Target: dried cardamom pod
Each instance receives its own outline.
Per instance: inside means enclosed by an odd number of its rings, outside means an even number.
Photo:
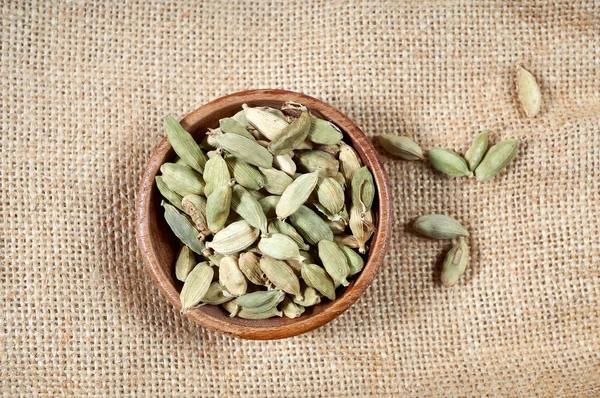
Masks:
[[[215,305],[219,305],[233,300],[234,296],[229,293],[224,286],[223,286],[218,282],[212,282],[210,285],[208,290],[201,302],[205,304]]]
[[[281,195],[285,190],[293,181],[291,177],[284,172],[271,168],[258,168],[264,177],[264,189],[269,193],[277,195]]]
[[[209,235],[211,234],[206,217],[206,199],[198,195],[186,195],[181,202],[182,206],[187,214],[189,215],[199,232],[198,238],[202,241]]]
[[[310,120],[310,128],[308,133],[308,137],[313,143],[327,145],[337,145],[341,141],[342,137],[342,132],[337,126],[330,122],[319,118],[311,117]]]
[[[238,265],[238,260],[234,257],[230,256],[226,256],[220,261],[219,268],[219,282],[226,287],[227,291],[236,296],[240,296],[245,294],[248,288],[247,281],[244,275],[241,271]]]
[[[295,149],[300,150],[308,150],[313,149],[314,146],[313,145],[311,141],[307,138]]]
[[[220,120],[219,121],[219,128],[222,133],[227,133],[236,134],[242,136],[251,140],[256,141],[253,135],[249,133],[247,129],[243,126],[239,122],[232,118],[225,118]]]
[[[491,147],[481,162],[475,170],[475,174],[478,181],[486,181],[491,179],[503,171],[506,167],[516,156],[518,152],[519,140],[504,140]]]
[[[301,151],[295,154],[296,163],[299,169],[304,172],[312,172],[319,171],[320,176],[334,177],[339,168],[339,162],[333,156],[326,152],[318,150],[307,150],[305,151]]]
[[[270,290],[268,291],[258,291],[251,293],[247,293],[241,296],[236,299],[236,304],[242,308],[240,309],[250,313],[263,313],[275,307],[285,299],[285,293],[280,290]]]
[[[202,194],[204,191],[205,184],[202,176],[187,166],[173,163],[165,163],[160,168],[163,180],[171,190],[182,196],[190,194]]]
[[[260,268],[266,275],[269,281],[278,288],[301,299],[301,294],[299,280],[290,267],[284,261],[275,259],[267,256],[263,256],[260,261]]]
[[[331,213],[323,206],[319,203],[313,203],[314,207],[327,218],[328,221],[341,222],[345,225],[348,224],[349,216],[344,205],[341,211],[336,214]]]
[[[340,149],[338,145],[324,145],[320,144],[315,146],[314,145],[314,149],[326,152],[333,156],[335,158],[337,158],[339,153]]]
[[[226,185],[228,184],[231,178],[227,164],[219,152],[214,154],[206,163],[205,167],[204,178],[206,184],[204,188],[204,193],[207,198],[211,195],[215,188]]]
[[[353,148],[342,141],[339,145],[340,145],[339,159],[339,167],[340,171],[343,175],[346,181],[346,186],[350,186],[354,175],[356,171],[362,167],[362,162],[356,151]]]
[[[340,245],[338,246],[344,254],[348,263],[349,273],[350,276],[356,275],[358,273],[363,269],[364,265],[364,261],[362,257],[348,246]]]
[[[276,308],[278,307],[274,307],[271,309],[262,313],[253,313],[242,310],[240,308],[234,301],[236,300],[223,303],[223,307],[229,312],[231,317],[237,316],[241,318],[247,319],[258,320],[267,319],[276,316],[280,317],[284,314]]]
[[[291,123],[279,134],[271,141],[268,148],[271,153],[275,155],[282,155],[294,150],[306,139],[311,125],[311,121],[305,107],[300,116]]]
[[[291,267],[296,275],[299,276],[301,275],[301,269],[304,263],[314,263],[314,259],[312,257],[308,252],[304,251],[300,251],[300,256],[304,259],[303,261],[293,260],[287,260],[288,265]]]
[[[462,275],[464,273],[469,261],[469,248],[463,238],[460,238],[458,243],[449,251],[445,258],[443,265],[441,277],[442,282],[445,286],[450,287],[454,285]]]
[[[207,224],[211,232],[216,233],[223,228],[230,212],[232,193],[232,187],[236,181],[232,179],[227,185],[216,187],[212,193],[208,197],[206,207],[206,216]]]
[[[288,125],[287,122],[278,116],[259,108],[251,108],[244,104],[243,107],[245,116],[248,122],[266,138],[271,141],[281,134]],[[269,166],[260,166],[264,168]]]
[[[320,293],[331,300],[335,300],[335,289],[334,282],[325,270],[316,264],[306,264],[302,267],[301,274],[303,279],[307,285],[315,289]]]
[[[268,233],[275,234],[275,233],[284,234],[291,238],[297,245],[300,250],[309,250],[309,246],[305,243],[302,237],[296,230],[293,226],[281,220],[275,218],[269,222],[268,227]]]
[[[326,220],[326,222],[332,231],[334,235],[342,234],[345,231],[346,225],[343,221],[339,220],[337,221]]]
[[[320,303],[321,301],[321,297],[319,293],[313,288],[305,284],[302,284],[301,289],[302,299],[300,300],[294,297],[292,300],[295,303],[304,307],[310,307]]]
[[[255,190],[249,189],[245,190],[250,194],[258,201],[264,198],[265,196],[262,192]]]
[[[284,192],[283,192],[279,201],[276,207],[276,214],[280,219],[284,219],[294,213],[298,208],[304,204],[316,186],[319,178],[318,176],[318,172],[314,172],[301,175],[288,185]]]
[[[419,145],[411,139],[407,137],[390,134],[385,134],[380,136],[379,137],[379,142],[384,149],[389,153],[405,160],[423,160],[424,158],[423,152]]]
[[[461,236],[468,237],[469,233],[460,223],[451,217],[439,214],[432,214],[428,215],[420,216],[414,223],[413,227],[416,231],[425,236],[436,239],[453,239]]]
[[[353,207],[351,209],[349,225],[352,232],[358,243],[358,249],[361,254],[366,253],[366,243],[371,237],[375,229],[372,211],[362,212],[359,208]]]
[[[212,280],[213,274],[214,272],[212,268],[204,263],[201,263],[196,266],[187,276],[180,294],[181,305],[182,307],[181,311],[184,313],[188,311],[200,303],[207,293]]]
[[[326,177],[319,180],[317,188],[317,194],[319,203],[332,214],[338,214],[344,206],[345,201],[344,190],[334,178],[330,177]]]
[[[436,148],[429,151],[428,154],[429,159],[433,167],[437,170],[453,177],[471,177],[473,174],[469,168],[464,158],[455,152],[446,149]]]
[[[255,141],[236,134],[229,134],[225,133],[217,136],[216,139],[219,146],[234,156],[239,158],[250,164],[258,167],[269,168],[272,166],[273,158],[272,154],[267,149],[263,147]]]
[[[176,278],[181,281],[184,282],[187,276],[191,271],[195,267],[196,263],[195,257],[193,253],[187,246],[183,245],[180,249],[178,253],[176,262],[175,266],[175,270]]]
[[[309,245],[317,245],[319,241],[326,240],[333,241],[333,233],[329,227],[314,211],[303,205],[294,213],[290,217],[290,222],[302,236]]]
[[[535,117],[540,112],[541,106],[541,90],[534,75],[522,67],[518,66],[516,79],[516,83],[519,101],[520,101],[524,111],[528,117]]]
[[[244,220],[241,220],[228,225],[214,236],[211,242],[207,242],[206,247],[210,248],[219,253],[227,255],[237,253],[247,248],[255,242],[260,233],[259,229],[252,227],[249,223]]]
[[[216,149],[218,145],[216,141],[215,136],[217,134],[221,134],[220,129],[216,129],[219,130],[215,135],[214,130],[209,129],[209,133],[208,131],[201,142],[201,146],[204,150],[208,151],[212,151]]]
[[[341,172],[338,172],[333,178],[337,181],[340,186],[345,189],[347,185],[346,182],[346,180],[344,176]]]
[[[286,317],[291,318],[296,318],[300,316],[304,313],[305,309],[304,307],[295,303],[289,298],[285,297],[280,306],[281,310]]]
[[[305,259],[300,256],[298,245],[293,239],[286,235],[278,233],[274,233],[262,237],[258,244],[259,250],[264,254],[279,260],[295,260],[302,261]]]
[[[204,247],[204,243],[197,238],[199,233],[193,225],[190,219],[185,215],[179,211],[173,206],[163,201],[162,203],[161,203],[165,210],[164,217],[173,232],[177,237],[183,243],[196,253],[201,254]]]
[[[281,197],[282,196],[276,195],[270,195],[272,196],[267,196],[259,200],[261,206],[265,215],[268,219],[276,217],[276,207]]]
[[[329,241],[322,241],[318,243],[318,251],[319,257],[325,269],[334,281],[336,285],[348,286],[349,283],[346,279],[350,272],[348,266],[346,257],[343,251],[338,246],[336,243]]]
[[[264,178],[258,169],[242,160],[233,156],[229,156],[224,159],[227,165],[230,173],[238,184],[248,189],[259,190],[264,187]]]
[[[483,158],[488,148],[489,129],[476,134],[470,147],[466,152],[464,157],[471,171],[475,171],[475,170]]]
[[[372,175],[366,166],[359,168],[354,174],[351,185],[352,195],[352,203],[355,208],[360,209],[361,212],[366,212],[371,209],[375,195],[375,188]]]
[[[219,266],[221,260],[225,257],[223,254],[217,253],[213,250],[209,248],[205,248],[202,253],[203,256],[208,259],[211,264],[217,267]]]
[[[243,127],[247,130],[250,131],[254,130],[254,128],[248,121],[245,115],[245,110],[243,109],[239,111],[234,115],[231,118],[239,123]]]
[[[334,236],[334,240],[333,241],[339,245],[343,245],[353,249],[357,249],[359,248],[359,244],[357,238],[352,235],[343,234],[339,234]]]
[[[273,165],[275,168],[284,172],[290,176],[293,176],[296,172],[297,167],[290,154],[286,154],[274,156],[273,161]]]
[[[176,153],[183,161],[187,165],[198,172],[203,173],[205,164],[208,159],[191,135],[184,129],[176,119],[171,116],[166,116],[164,119],[164,124],[167,134],[168,140]]]
[[[171,190],[166,184],[163,180],[163,176],[156,176],[155,179],[157,187],[162,196],[170,202],[174,206],[180,210],[185,211],[182,205],[182,197],[177,193]]]
[[[260,268],[260,259],[255,253],[249,252],[244,253],[240,254],[238,264],[240,269],[244,274],[249,281],[256,285],[263,286],[270,286],[270,284],[264,273]]]
[[[263,234],[267,234],[267,219],[261,205],[247,190],[240,186],[236,185],[233,188],[233,192],[231,204],[232,210],[238,214],[252,226],[259,229]]]

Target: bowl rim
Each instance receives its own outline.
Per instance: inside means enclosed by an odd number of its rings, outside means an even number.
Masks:
[[[378,191],[377,228],[372,238],[368,258],[362,271],[356,276],[341,296],[332,302],[321,312],[305,317],[298,317],[291,323],[270,328],[241,325],[231,323],[197,310],[190,311],[184,316],[204,327],[229,335],[247,339],[265,340],[286,338],[308,332],[331,321],[346,310],[364,293],[380,269],[389,244],[392,226],[391,209],[391,196],[388,178],[374,146],[358,126],[350,119],[334,107],[320,100],[298,92],[274,89],[256,89],[237,92],[218,98],[203,105],[186,115],[181,121],[182,126],[188,130],[198,122],[218,109],[233,103],[247,103],[270,101],[282,102],[289,101],[299,102],[316,111],[340,127],[344,134],[344,138],[348,139],[372,173]],[[176,309],[181,309],[179,293],[161,266],[152,244],[153,238],[150,226],[150,203],[155,178],[163,158],[171,148],[166,135],[154,149],[144,170],[139,187],[136,208],[136,217],[137,241],[143,257],[145,266],[162,293]]]

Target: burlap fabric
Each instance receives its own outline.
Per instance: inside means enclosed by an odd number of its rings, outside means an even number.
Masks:
[[[596,2],[395,2],[255,1],[240,2],[3,2],[1,8],[0,199],[0,390],[3,396],[202,396],[213,397],[494,396],[600,396],[600,228],[600,4]],[[422,162],[405,162],[383,156],[394,192],[394,238],[381,273],[363,297],[337,320],[307,335],[281,341],[253,342],[222,336],[187,321],[165,301],[146,273],[135,241],[134,212],[137,186],[149,153],[164,135],[160,120],[165,113],[180,116],[219,96],[248,88],[281,88],[304,92],[330,102],[356,121],[371,138],[384,133],[411,135],[425,148],[441,146],[465,152],[474,133],[492,127],[491,139],[518,138],[524,140],[518,158],[501,176],[488,183],[444,177]],[[455,289],[444,288],[438,284],[440,257],[449,244],[414,236],[406,227],[418,215],[437,211],[457,217],[472,231],[473,264]],[[541,114],[532,121],[520,116],[514,90],[514,63],[522,58],[540,81],[544,100]]]

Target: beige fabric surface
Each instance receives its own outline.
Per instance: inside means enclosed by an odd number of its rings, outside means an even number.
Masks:
[[[406,2],[252,1],[205,2],[109,1],[2,2],[0,56],[0,260],[0,391],[3,397],[30,396],[350,397],[359,396],[600,396],[600,2],[423,1]],[[312,333],[280,341],[244,341],[211,332],[186,320],[164,299],[146,272],[135,239],[135,205],[137,185],[152,148],[163,136],[161,116],[172,113],[178,117],[219,96],[249,88],[280,88],[303,92],[329,102],[356,121],[370,137],[386,133],[410,135],[425,148],[441,146],[464,152],[475,132],[491,127],[493,143],[504,138],[522,138],[521,154],[502,175],[490,182],[446,178],[422,162],[405,162],[382,156],[393,186],[395,219],[391,247],[379,276],[361,299],[338,319]],[[414,236],[406,227],[413,218],[432,211],[455,216],[471,230],[472,264],[458,285],[450,290],[438,284],[440,257],[449,244]],[[514,64],[521,58],[540,81],[543,94],[542,114],[531,121],[520,115],[513,84]]]

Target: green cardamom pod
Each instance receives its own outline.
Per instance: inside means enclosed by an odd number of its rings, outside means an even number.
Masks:
[[[280,155],[288,153],[298,147],[307,137],[311,125],[311,121],[307,111],[305,109],[298,118],[293,121],[278,135],[271,142],[268,148],[271,153],[275,155]]]
[[[471,171],[475,171],[475,170],[480,163],[484,156],[488,148],[489,130],[476,134],[470,147],[466,152],[464,157]]]
[[[291,294],[297,297],[301,298],[300,284],[298,278],[290,267],[284,261],[275,259],[267,256],[263,256],[260,261],[260,268],[266,275],[268,279],[273,285],[287,293]]]
[[[429,159],[433,167],[437,170],[453,177],[463,177],[465,176],[470,177],[474,174],[470,170],[464,158],[455,152],[445,149],[437,148],[429,151],[428,154]]]
[[[230,224],[214,235],[212,241],[207,243],[206,247],[211,248],[215,251],[224,255],[237,253],[242,251],[252,245],[258,237],[260,233],[259,229],[253,227],[247,222],[243,220]]]
[[[328,273],[336,284],[340,284],[347,287],[349,283],[346,279],[350,272],[348,266],[346,257],[343,251],[334,242],[328,241],[322,241],[318,243],[318,252],[321,262]]]
[[[230,173],[238,184],[248,189],[259,190],[263,188],[264,184],[264,178],[258,169],[242,160],[228,155],[225,160],[229,169]]]
[[[333,177],[340,186],[345,189],[347,185],[346,180],[344,176],[341,172],[339,172]]]
[[[210,266],[203,264],[198,264],[187,276],[180,294],[181,305],[182,307],[181,311],[184,313],[188,311],[200,303],[207,293],[212,280],[214,271]]]
[[[212,193],[208,197],[206,207],[206,217],[208,226],[211,232],[215,233],[221,230],[224,226],[230,213],[232,193],[232,187],[235,182],[232,178],[228,184],[216,187]]]
[[[315,146],[314,145],[314,149],[326,152],[333,156],[335,158],[337,158],[339,153],[340,149],[339,145],[326,145],[320,144]]]
[[[389,153],[405,160],[423,160],[424,158],[423,152],[419,145],[411,139],[407,137],[390,134],[385,134],[380,136],[379,137],[379,142],[384,149]]]
[[[211,234],[206,217],[206,199],[198,195],[186,195],[181,202],[183,208],[185,212],[189,215],[199,232],[200,233],[198,237],[201,241]]]
[[[334,178],[330,177],[326,177],[319,180],[317,188],[317,194],[319,203],[332,214],[338,214],[344,206],[345,200],[344,190]]]
[[[302,306],[295,303],[289,298],[285,297],[280,306],[281,310],[286,317],[291,318],[296,318],[302,315],[306,308]]]
[[[204,195],[208,198],[217,187],[223,186],[228,184],[231,178],[227,164],[220,153],[215,153],[214,156],[210,157],[205,166],[204,179],[206,184],[204,188]]]
[[[224,286],[217,282],[212,282],[206,294],[201,302],[205,304],[215,305],[219,305],[233,300],[234,296],[229,293]]]
[[[310,307],[320,303],[321,301],[321,296],[317,290],[305,284],[301,288],[302,299],[301,300],[295,297],[292,298],[292,301],[296,304],[300,305],[304,307]]]
[[[249,281],[256,285],[261,286],[270,286],[270,283],[266,277],[264,273],[260,268],[260,259],[255,253],[249,252],[245,252],[240,254],[238,264],[240,269],[244,274]]]
[[[366,212],[371,209],[375,195],[375,188],[372,175],[366,166],[363,166],[354,173],[351,184],[352,202],[353,206],[362,212]]]
[[[290,217],[290,222],[296,229],[308,244],[312,245],[316,245],[323,240],[333,241],[333,234],[331,230],[324,220],[319,217],[314,211],[303,205],[295,212]]]
[[[291,177],[284,172],[271,168],[258,168],[264,177],[264,189],[269,193],[277,195],[281,195],[285,190],[293,181]]]
[[[259,108],[251,108],[244,104],[243,107],[245,116],[248,122],[266,138],[271,141],[281,134],[288,125],[288,124],[284,119],[279,117],[279,116]],[[269,166],[260,166],[264,168]]]
[[[341,211],[336,214],[331,213],[323,206],[319,203],[313,203],[314,207],[327,218],[327,221],[341,222],[345,225],[348,224],[349,216],[344,205]]]
[[[275,307],[285,299],[285,293],[280,290],[270,290],[268,291],[258,291],[251,293],[247,293],[241,296],[236,299],[236,304],[241,307],[241,310],[244,310],[249,313],[263,313]]]
[[[204,243],[197,238],[199,233],[193,225],[190,219],[179,211],[173,206],[163,201],[162,205],[165,211],[164,217],[173,232],[177,237],[183,243],[196,253],[201,254],[204,248]]]
[[[541,91],[536,79],[535,76],[521,66],[518,66],[516,81],[518,97],[519,101],[520,101],[524,111],[528,117],[534,117],[541,111]]]
[[[300,256],[298,245],[293,239],[286,235],[277,233],[273,233],[262,237],[258,244],[259,250],[264,254],[276,259],[283,260],[294,260],[303,261],[304,258]]]
[[[300,151],[295,154],[295,160],[299,169],[304,172],[312,172],[319,171],[320,176],[333,177],[337,174],[339,167],[339,162],[330,154],[326,152],[318,150],[308,150],[304,151]]]
[[[363,269],[364,265],[364,259],[357,253],[349,247],[343,245],[339,245],[340,250],[344,253],[348,264],[349,271],[349,275],[352,276],[357,274]]]
[[[360,209],[354,207],[351,209],[349,225],[352,232],[358,243],[358,249],[361,254],[366,253],[366,244],[373,234],[375,229],[375,226],[373,222],[373,215],[371,210],[364,212],[360,211]]]
[[[223,303],[223,307],[230,313],[230,317],[238,316],[238,317],[246,319],[257,320],[267,319],[276,316],[280,317],[284,314],[275,307],[271,308],[271,309],[261,313],[254,313],[243,310],[236,304],[235,301],[236,300]]]
[[[261,205],[258,200],[255,199],[254,196],[241,186],[235,185],[233,188],[233,192],[231,204],[232,210],[238,214],[252,226],[259,229],[263,234],[267,234],[267,219]]]
[[[164,163],[160,169],[162,173],[163,180],[171,190],[183,196],[190,194],[202,194],[204,190],[205,184],[202,176],[187,166],[173,163]]]
[[[442,282],[445,286],[450,287],[454,285],[462,275],[464,273],[469,261],[469,248],[462,237],[460,238],[458,243],[450,250],[446,256],[443,264],[441,278]]]
[[[490,180],[504,170],[507,166],[516,156],[518,152],[519,140],[504,140],[491,147],[481,162],[476,169],[475,172],[477,180],[482,181]]]
[[[259,167],[268,168],[272,167],[273,157],[271,153],[265,148],[255,141],[236,134],[226,133],[217,136],[216,139],[220,147],[234,156],[239,158],[252,165]]]
[[[213,250],[209,248],[205,248],[202,253],[203,256],[209,260],[210,264],[211,264],[217,267],[219,266],[221,260],[225,257],[223,254],[217,253]]]
[[[179,194],[171,190],[164,181],[162,176],[156,176],[155,179],[157,187],[162,196],[170,202],[174,206],[180,210],[185,211],[182,205],[182,196]]]
[[[346,225],[343,221],[340,220],[336,221],[326,220],[327,225],[329,226],[332,231],[334,235],[342,234],[345,231]]]
[[[236,134],[242,136],[251,140],[256,141],[253,135],[249,133],[247,129],[242,126],[239,122],[232,118],[225,118],[220,120],[219,121],[219,128],[222,133],[227,133]]]
[[[272,196],[267,196],[259,200],[261,206],[265,215],[268,219],[276,217],[276,207],[281,197],[282,196],[276,195],[270,195]]]
[[[428,215],[420,216],[414,223],[413,227],[416,231],[425,236],[436,239],[453,239],[461,236],[468,237],[469,233],[460,223],[451,217],[439,214],[432,214]]]
[[[236,296],[240,296],[245,294],[248,288],[247,281],[244,275],[241,271],[238,265],[238,261],[235,257],[227,256],[220,261],[219,268],[219,282],[226,287],[227,291]]]
[[[275,234],[275,233],[284,234],[291,238],[297,245],[300,250],[308,250],[309,246],[305,243],[302,237],[293,226],[283,221],[276,218],[269,222],[268,227],[268,233]]]
[[[262,192],[257,190],[247,189],[248,194],[249,193],[258,201],[264,198],[266,196]]]
[[[316,144],[333,145],[337,145],[341,140],[343,136],[341,130],[337,126],[330,122],[319,118],[311,117],[310,120],[310,128],[308,133],[308,137],[312,142]]]
[[[298,208],[304,204],[315,188],[319,179],[318,172],[314,172],[301,175],[288,185],[282,195],[276,207],[276,214],[280,219],[284,219],[294,213]]]
[[[300,150],[309,150],[314,148],[314,147],[311,141],[307,138],[295,149]]]
[[[340,142],[339,163],[339,167],[340,171],[344,177],[346,182],[346,186],[350,186],[354,175],[356,171],[362,167],[362,162],[356,151],[353,148],[342,141]]]
[[[231,118],[239,123],[243,127],[247,130],[249,131],[254,130],[254,128],[248,121],[245,115],[245,109],[243,109],[239,111],[234,115]]]
[[[302,267],[301,274],[303,279],[307,285],[315,289],[320,293],[331,300],[335,300],[335,289],[334,282],[325,270],[316,264],[306,264]]]
[[[175,266],[175,270],[176,278],[181,281],[184,282],[187,276],[191,271],[195,267],[196,263],[195,257],[193,253],[187,246],[183,245],[179,251],[177,257]]]
[[[273,161],[273,165],[275,168],[284,172],[290,176],[293,176],[296,172],[297,167],[291,156],[291,152],[287,154],[279,155],[274,156]]]
[[[339,245],[347,246],[348,247],[354,249],[358,249],[359,245],[358,241],[355,236],[351,235],[343,234],[339,234],[334,236],[334,240],[333,241]]]
[[[204,166],[207,160],[207,156],[202,151],[191,135],[184,129],[176,119],[171,116],[166,116],[164,119],[164,124],[169,142],[178,156],[182,159],[185,164],[200,173],[204,172]]]

